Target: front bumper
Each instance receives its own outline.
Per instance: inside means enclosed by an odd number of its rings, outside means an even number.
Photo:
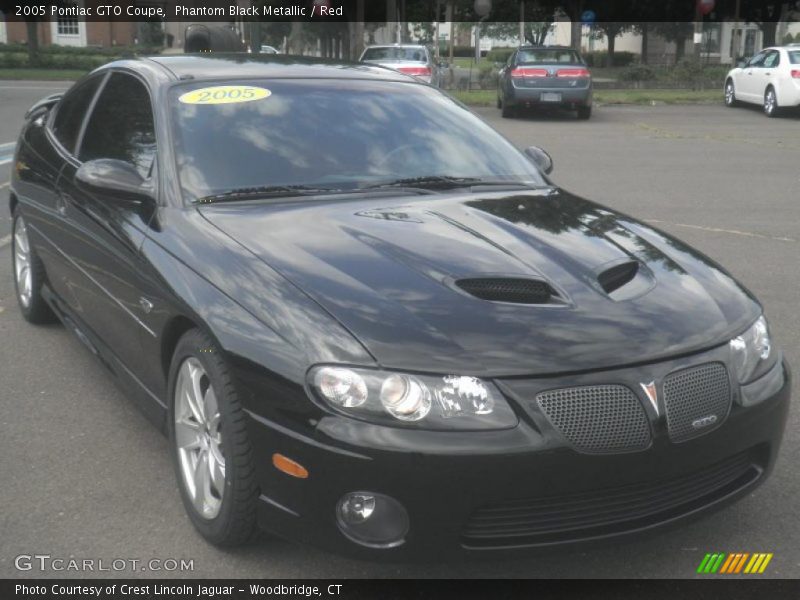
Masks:
[[[347,418],[327,415],[317,422],[310,437],[251,414],[250,429],[262,492],[259,516],[260,527],[279,536],[361,558],[392,560],[445,560],[467,554],[496,554],[595,542],[636,535],[684,521],[719,508],[752,491],[771,471],[780,445],[789,405],[791,376],[785,362],[776,365],[782,379],[763,402],[747,409],[737,404],[738,389],[727,418],[711,432],[678,444],[670,439],[664,416],[648,410],[653,440],[647,449],[635,452],[585,455],[570,447],[558,433],[520,407],[538,391],[564,382],[527,379],[498,382],[519,411],[520,424],[511,430],[476,433],[427,432],[377,426]],[[410,527],[402,545],[383,549],[363,547],[344,535],[337,524],[334,507],[345,492],[368,491],[387,495],[399,501],[409,513]],[[693,356],[653,366],[569,377],[569,385],[650,380],[654,372],[671,372],[699,359]],[[309,479],[294,479],[272,468],[269,458],[277,451],[308,467]]]

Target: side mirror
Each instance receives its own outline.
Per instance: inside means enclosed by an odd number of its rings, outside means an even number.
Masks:
[[[744,59],[745,58],[741,58],[736,61],[736,67],[741,68],[745,67],[748,63],[748,60]]]
[[[134,165],[124,161],[113,159],[96,159],[84,163],[76,173],[76,179],[79,184],[88,188],[90,192],[101,194],[110,201],[126,206],[140,209],[152,209],[155,205],[155,199],[150,190],[143,186],[145,181]]]
[[[550,174],[553,169],[553,161],[550,155],[540,147],[536,146],[529,146],[524,151],[528,158],[545,174]]]

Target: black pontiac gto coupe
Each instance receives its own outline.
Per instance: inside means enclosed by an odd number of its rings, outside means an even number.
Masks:
[[[466,108],[414,78],[381,67],[216,55],[124,60],[95,70],[62,96],[47,98],[30,109],[16,151],[11,193],[14,271],[20,310],[34,324],[58,316],[102,362],[156,424],[169,434],[180,494],[193,524],[213,544],[240,543],[259,530],[361,556],[395,559],[447,556],[592,541],[644,532],[708,512],[746,494],[763,481],[775,462],[789,405],[789,373],[755,298],[712,261],[663,232],[557,188],[546,175],[552,166],[546,153],[533,147],[523,154]]]

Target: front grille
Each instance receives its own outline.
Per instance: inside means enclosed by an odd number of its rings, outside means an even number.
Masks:
[[[536,401],[540,410],[548,420],[578,451],[589,453],[627,452],[645,449],[650,445],[651,435],[647,417],[639,400],[629,388],[621,385],[594,385],[553,390],[537,394]]]
[[[693,473],[670,479],[567,495],[542,497],[508,502],[485,506],[475,511],[468,519],[462,531],[464,544],[471,547],[498,547],[520,545],[532,545],[573,541],[628,531],[659,524],[696,510],[722,499],[754,483],[763,474],[763,466],[756,461],[753,452],[745,452]]]
[[[728,414],[731,402],[731,389],[727,368],[721,363],[715,362],[677,371],[667,376],[664,381],[664,398],[669,437],[677,443],[708,433],[723,423]]]
[[[543,281],[534,279],[516,278],[471,278],[456,281],[456,285],[466,292],[478,298],[490,301],[529,304],[543,304],[550,303],[557,294],[550,285]]]

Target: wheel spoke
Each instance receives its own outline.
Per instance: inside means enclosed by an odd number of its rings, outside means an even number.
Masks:
[[[202,426],[194,422],[184,419],[176,421],[175,426],[175,437],[178,448],[185,450],[193,450],[201,447]]]
[[[210,495],[210,482],[209,459],[208,451],[204,450],[199,453],[194,472],[194,482],[195,486],[194,505],[200,514],[204,515],[206,511],[207,500]]]
[[[201,382],[204,372],[200,366],[187,361],[189,368],[190,382],[191,384],[189,396],[191,407],[198,421],[202,423],[206,423],[206,415],[204,409],[204,396],[201,385]]]
[[[203,398],[204,411],[209,429],[213,431],[216,426],[219,419],[219,414],[218,405],[215,393],[212,387],[208,387]]]
[[[223,495],[225,483],[225,474],[224,465],[219,462],[216,457],[213,451],[209,453],[210,472],[211,482],[213,489],[216,493],[216,495],[220,500]]]

